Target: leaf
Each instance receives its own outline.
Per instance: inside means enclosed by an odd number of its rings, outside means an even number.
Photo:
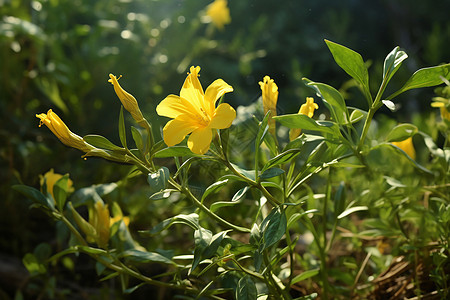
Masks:
[[[385,59],[383,69],[383,78],[386,83],[389,82],[392,77],[397,71],[400,67],[402,62],[409,57],[408,56],[404,51],[398,50],[401,49],[397,46],[389,53]]]
[[[355,123],[363,119],[367,114],[367,112],[359,109],[354,109],[351,114],[350,117],[350,123]]]
[[[284,173],[285,173],[285,171],[279,168],[272,168],[265,170],[259,177],[259,179],[266,179],[275,177],[280,175]]]
[[[204,257],[202,258],[209,258],[213,256],[217,251],[217,250],[221,244],[222,240],[224,239],[226,235],[230,230],[226,230],[228,231],[223,231],[218,233],[213,236],[212,236],[211,240],[209,244],[205,249],[202,256]]]
[[[144,143],[143,138],[141,133],[136,127],[132,126],[131,127],[131,131],[133,139],[137,148],[142,152],[144,151]]]
[[[345,207],[346,197],[345,183],[341,182],[335,194],[334,201],[334,216],[336,216],[340,215],[343,211]]]
[[[188,147],[184,146],[172,146],[174,147],[170,147],[157,151],[154,156],[154,157],[158,158],[177,157],[182,157],[186,156],[189,157],[194,156],[198,156],[192,152]]]
[[[38,190],[32,187],[24,185],[14,185],[13,184],[12,189],[19,192],[26,197],[36,203],[42,206],[51,210],[54,210],[54,204],[50,199],[46,197]]]
[[[201,227],[199,229],[195,230],[194,234],[195,248],[194,253],[194,257],[191,268],[191,272],[196,268],[202,259],[203,253],[207,246],[211,243],[212,235],[211,231],[208,230]]]
[[[57,207],[62,212],[67,199],[68,193],[68,185],[69,175],[67,174],[62,177],[56,181],[53,187],[53,193]]]
[[[382,103],[389,109],[394,112],[395,110],[396,112],[396,107],[394,103],[392,101],[388,100],[382,100]]]
[[[304,130],[310,130],[323,132],[331,134],[335,134],[337,130],[337,127],[335,123],[328,121],[316,121],[312,119],[305,115],[297,114],[289,114],[285,115],[273,117],[276,121],[289,128],[298,128]]]
[[[241,200],[249,189],[251,187],[247,186],[241,189],[233,196],[231,201],[233,202],[237,202]]]
[[[260,227],[260,230],[263,234],[263,249],[266,249],[280,240],[286,232],[287,222],[285,212],[278,208],[274,208],[270,214],[264,219]]]
[[[403,141],[408,138],[411,137],[418,132],[418,128],[415,125],[406,123],[404,124],[400,124],[395,127],[391,130],[386,138],[387,142],[394,142]]]
[[[162,255],[158,253],[152,252],[147,252],[134,249],[130,249],[123,252],[119,255],[119,257],[124,258],[131,261],[141,263],[148,263],[152,262],[168,264],[175,264],[173,261]]]
[[[258,148],[261,144],[268,130],[268,121],[270,117],[271,112],[269,111],[268,111],[265,116],[260,125],[259,126],[258,132],[255,139],[255,147]]]
[[[45,266],[41,263],[39,262],[35,255],[31,253],[27,253],[22,260],[23,263],[26,268],[32,277],[39,274],[43,274],[47,271],[46,270]]]
[[[285,163],[291,160],[298,155],[301,150],[300,148],[293,148],[295,149],[290,149],[279,154],[268,161],[263,168],[262,171],[263,172],[271,168],[271,167]],[[304,140],[299,140],[302,141],[301,145],[303,145],[304,144]]]
[[[205,191],[202,196],[201,201],[202,202],[211,194],[219,190],[228,183],[229,180],[227,179],[224,180],[216,182],[207,187]]]
[[[400,90],[388,97],[389,100],[400,94],[408,90],[418,88],[435,86],[443,83],[444,82],[442,78],[449,80],[450,78],[450,64],[445,64],[443,65],[426,68],[421,69],[415,72],[408,80]]]
[[[294,277],[291,281],[291,286],[297,283],[298,282],[302,281],[317,275],[318,274],[319,274],[320,269],[311,269],[313,270],[309,270],[305,271],[298,275]]]
[[[246,275],[240,279],[237,284],[235,296],[236,300],[256,300],[257,298],[257,291],[255,283],[253,281],[250,276]]]
[[[367,68],[364,63],[362,56],[358,53],[346,47],[330,41],[325,39],[325,41],[329,49],[332,54],[335,61],[344,71],[358,82],[361,86],[366,97],[366,98],[371,99],[369,85],[369,77]]]
[[[165,189],[167,185],[168,180],[170,179],[170,175],[169,171],[167,167],[161,167],[157,172],[148,174],[147,180],[150,186],[151,192],[153,193],[160,192],[160,191]]]
[[[345,211],[338,215],[337,219],[341,219],[347,216],[352,213],[356,212],[357,211],[361,211],[368,210],[368,207],[366,206],[356,206],[346,209]]]
[[[335,117],[336,121],[340,124],[344,124],[348,123],[348,112],[346,104],[344,99],[340,92],[333,87],[322,83],[313,82],[306,78],[303,78],[307,85],[314,89],[319,95],[323,100],[325,102],[332,106],[331,111],[332,115]]]
[[[119,136],[121,143],[124,148],[127,148],[126,133],[124,120],[123,111],[123,106],[121,106],[121,108],[119,116]]]
[[[187,225],[196,231],[199,227],[199,223],[198,225],[199,218],[198,214],[194,213],[191,214],[187,215],[181,214],[167,219],[157,225],[150,230],[148,231],[140,231],[140,233],[145,234],[154,235],[168,228],[174,224],[183,224]]]
[[[95,147],[98,148],[109,150],[124,150],[124,149],[120,147],[115,145],[106,138],[102,136],[98,135],[87,135],[83,137],[83,140]]]

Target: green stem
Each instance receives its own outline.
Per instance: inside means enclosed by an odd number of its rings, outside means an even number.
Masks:
[[[258,279],[262,281],[266,280],[265,279],[262,275],[256,272],[250,270],[244,267],[233,257],[232,260],[238,267],[240,269],[245,273]]]
[[[283,299],[287,300],[292,299],[288,293],[285,288],[281,283],[276,281],[273,277],[274,275],[272,271],[272,267],[269,260],[266,249],[264,252],[263,250],[263,258],[266,265],[266,267],[267,271],[265,275],[266,278],[266,282],[270,282],[272,287],[278,292],[274,296],[281,295],[282,295],[282,299]]]
[[[210,217],[215,220],[219,223],[227,227],[237,231],[242,232],[248,233],[252,231],[251,230],[247,228],[238,226],[231,223],[223,219],[219,216],[212,212],[209,208],[204,205],[192,194],[190,190],[180,185],[174,180],[170,177],[169,182],[170,184],[179,191],[184,194],[198,207]]]
[[[81,245],[85,246],[89,246],[88,245],[86,241],[81,235],[78,231],[72,224],[65,216],[61,214],[61,219],[69,229],[75,236],[77,238]]]

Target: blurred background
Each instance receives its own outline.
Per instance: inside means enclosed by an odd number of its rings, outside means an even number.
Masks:
[[[214,79],[221,78],[234,87],[234,92],[225,97],[234,106],[247,106],[256,101],[261,93],[258,83],[266,74],[274,79],[279,88],[278,113],[295,113],[308,96],[314,96],[314,92],[302,83],[302,77],[329,84],[345,92],[349,105],[367,109],[360,93],[348,82],[349,78],[334,62],[325,44],[324,38],[342,44],[360,53],[369,66],[371,87],[375,93],[381,78],[384,58],[396,45],[400,46],[409,56],[393,81],[392,89],[400,87],[415,70],[449,61],[450,31],[450,1],[390,0],[356,1],[299,0],[273,1],[267,0],[227,1],[232,21],[220,28],[216,27],[206,15],[207,0],[97,0],[42,0],[38,1],[0,0],[0,206],[0,298],[20,299],[40,295],[45,299],[53,297],[45,287],[59,285],[49,277],[32,286],[21,261],[23,256],[44,241],[51,245],[52,252],[63,246],[54,240],[56,230],[52,221],[38,210],[29,209],[29,201],[10,189],[13,184],[22,183],[39,188],[39,176],[52,168],[59,174],[70,173],[76,188],[99,184],[121,181],[129,170],[126,166],[117,166],[98,159],[83,160],[79,151],[65,147],[46,127],[39,128],[35,115],[51,108],[62,118],[72,131],[80,135],[99,134],[118,144],[117,123],[120,104],[108,79],[108,74],[123,75],[120,84],[137,99],[145,116],[153,125],[157,138],[161,127],[167,121],[155,114],[155,106],[169,94],[178,94],[190,65],[202,66],[200,79],[205,89]],[[386,110],[385,114],[400,121],[411,121],[411,116],[418,112],[431,112],[430,101],[434,94],[431,88],[406,93],[397,99],[399,110],[394,114]],[[128,202],[134,210],[126,212],[134,217],[135,224],[164,210],[163,206],[143,207],[139,199],[146,199],[145,191],[135,191],[146,182],[136,180],[125,188],[119,188],[112,196]],[[66,276],[84,288],[102,286],[88,262],[85,270],[76,272],[67,265],[65,271],[71,274],[86,272],[91,281],[78,277]],[[103,300],[101,291],[92,290],[92,296]],[[77,288],[64,286],[73,291]]]

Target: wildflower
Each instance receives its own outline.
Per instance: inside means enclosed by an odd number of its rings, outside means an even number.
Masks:
[[[200,67],[192,67],[180,91],[180,96],[174,95],[169,95],[157,106],[156,110],[159,115],[174,118],[166,124],[163,130],[163,135],[164,141],[169,147],[178,144],[184,139],[187,134],[190,134],[187,144],[191,151],[197,154],[203,154],[208,151],[212,138],[212,129],[221,129],[228,128],[236,116],[236,112],[229,104],[223,103],[215,108],[216,101],[226,93],[233,91],[233,88],[221,79],[217,79],[207,88],[205,94],[198,78]]]
[[[434,100],[436,100],[436,101],[431,103],[431,106],[436,108],[440,108],[440,112],[442,120],[446,120],[450,121],[450,112],[448,107],[447,106],[450,101],[442,97],[435,97]],[[446,103],[447,101],[447,105]]]
[[[69,129],[65,124],[59,117],[59,116],[50,109],[47,113],[36,114],[36,117],[40,119],[39,128],[44,124],[53,132],[60,141],[66,145],[80,150],[85,152],[89,152],[91,150],[95,148],[84,141],[83,138],[72,132]]]
[[[94,209],[93,214],[90,215],[89,219],[89,223],[92,225],[96,232],[95,239],[96,242],[100,247],[105,248],[108,242],[110,235],[110,213],[107,205],[104,204],[103,201],[97,201],[94,205]]]
[[[392,144],[398,147],[404,151],[410,158],[415,159],[416,157],[416,153],[413,144],[412,137],[410,137],[405,140],[397,142],[392,142]]]
[[[265,76],[262,81],[259,82],[262,92],[263,106],[265,115],[270,109],[271,115],[269,119],[269,131],[275,135],[275,121],[272,117],[277,115],[276,110],[276,106],[278,98],[278,88],[273,79],[272,80],[269,76]]]
[[[310,118],[312,118],[314,114],[314,110],[319,108],[317,103],[314,102],[314,98],[310,97],[306,97],[306,103],[302,105],[301,106],[299,111],[298,114],[305,115],[309,117]],[[298,137],[301,133],[301,129],[293,128],[295,129],[291,129],[289,133],[289,137],[291,141]]]
[[[110,219],[110,227],[117,222],[122,221],[123,221],[126,226],[128,227],[130,222],[130,218],[127,216],[118,215]]]
[[[229,24],[231,21],[230,12],[228,7],[227,6],[227,1],[225,0],[215,0],[215,1],[207,6],[206,12],[207,16],[209,16],[212,22],[218,29],[222,30],[224,27],[224,25]]]
[[[43,175],[39,175],[40,177],[40,181],[41,187],[44,183],[44,179],[45,180],[46,188],[47,192],[51,194],[54,200],[53,188],[54,184],[61,178],[63,177],[63,175],[56,173],[54,173],[54,169],[52,168],[47,172]],[[68,179],[67,184],[67,189],[70,193],[71,192],[75,189],[73,189],[73,184],[72,180]]]
[[[131,114],[133,118],[140,126],[145,127],[145,120],[139,107],[137,100],[130,94],[123,89],[120,85],[118,81],[121,77],[117,78],[113,74],[109,74],[110,79],[108,80],[114,87],[114,89],[119,99],[126,110]]]

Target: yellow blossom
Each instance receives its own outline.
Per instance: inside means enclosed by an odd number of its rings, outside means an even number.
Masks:
[[[94,206],[94,213],[89,217],[89,222],[94,228],[96,232],[95,240],[100,247],[105,248],[109,240],[110,234],[110,213],[107,205],[104,204],[103,201],[97,201]]]
[[[53,188],[54,184],[61,178],[63,177],[63,175],[56,173],[54,173],[54,169],[52,168],[47,172],[43,175],[39,175],[40,177],[40,181],[41,187],[44,183],[44,179],[45,180],[47,192],[51,194],[54,199]],[[67,189],[70,193],[71,192],[75,189],[73,189],[73,184],[72,180],[68,179],[67,184]]]
[[[258,82],[262,91],[262,95],[264,114],[266,114],[270,109],[271,115],[268,122],[269,126],[269,131],[275,135],[275,121],[271,118],[277,115],[276,108],[278,97],[278,88],[275,82],[269,76],[265,76],[262,81]]]
[[[397,142],[392,142],[392,144],[398,147],[404,151],[410,158],[414,159],[416,158],[416,154],[413,143],[412,138],[413,137],[410,137],[405,140]]]
[[[114,87],[114,89],[119,99],[126,110],[131,114],[133,118],[140,126],[145,127],[145,120],[139,107],[137,100],[130,94],[124,90],[121,86],[118,81],[120,77],[118,78],[112,74],[109,74],[110,79],[108,80]]]
[[[212,23],[219,29],[221,30],[225,27],[223,26],[231,22],[230,12],[228,7],[227,6],[227,0],[215,0],[215,1],[207,6],[206,13],[211,19]]]
[[[110,227],[117,222],[121,221],[122,219],[124,223],[128,228],[130,222],[130,218],[127,216],[122,216],[118,215],[110,219]]]
[[[233,88],[221,79],[217,79],[207,88],[205,94],[198,78],[200,70],[200,66],[192,67],[180,91],[180,96],[174,95],[169,95],[157,106],[156,110],[159,115],[174,118],[168,122],[163,129],[163,134],[164,142],[169,146],[173,146],[179,143],[185,138],[187,134],[190,134],[187,144],[191,151],[197,154],[203,154],[208,151],[212,138],[213,129],[221,129],[228,128],[237,115],[235,111],[228,103],[223,103],[216,107],[216,101],[226,93],[233,91]]]
[[[431,106],[436,108],[440,108],[440,112],[442,120],[446,119],[446,120],[450,121],[450,112],[448,108],[446,107],[448,106],[450,101],[442,97],[435,97],[434,100],[436,100],[436,101],[431,103]]]
[[[39,127],[45,124],[56,136],[60,141],[66,145],[80,150],[85,152],[89,152],[91,150],[95,148],[84,141],[83,138],[72,132],[69,129],[65,124],[59,117],[59,116],[50,109],[47,113],[36,114],[36,117],[40,119]]]
[[[306,97],[306,103],[302,104],[298,113],[298,114],[305,115],[309,117],[310,118],[312,118],[314,114],[314,110],[319,108],[317,103],[314,102],[314,98],[310,97]],[[291,141],[298,137],[301,133],[301,129],[299,129],[293,128],[295,129],[291,129],[289,133],[289,137]]]

